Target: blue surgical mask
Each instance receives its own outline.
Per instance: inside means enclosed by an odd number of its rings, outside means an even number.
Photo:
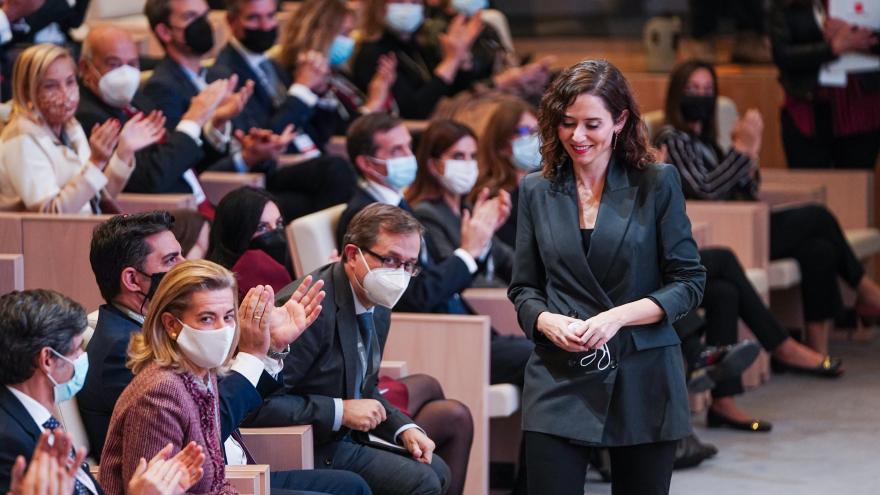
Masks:
[[[410,34],[416,31],[422,25],[424,18],[424,7],[422,4],[400,3],[388,3],[385,18],[386,25],[392,30],[404,34]]]
[[[354,39],[348,36],[337,35],[333,40],[329,48],[328,57],[328,61],[331,66],[338,66],[343,64],[351,57],[355,43]]]
[[[386,166],[387,172],[386,180],[389,186],[395,189],[400,190],[404,189],[414,181],[418,167],[416,157],[413,155],[384,159],[373,159],[379,161],[383,161]]]
[[[468,16],[472,16],[479,11],[488,8],[488,0],[452,0],[451,5],[455,10]]]
[[[47,376],[54,386],[54,400],[56,404],[69,400],[77,394],[83,387],[86,377],[89,365],[87,352],[83,352],[75,361],[71,360],[53,349],[49,348],[56,356],[70,364],[74,367],[74,373],[70,380],[59,384],[49,373]]]
[[[528,171],[534,171],[540,167],[542,158],[540,148],[540,140],[537,134],[532,133],[528,135],[517,137],[512,142],[512,161],[514,165],[521,169]]]

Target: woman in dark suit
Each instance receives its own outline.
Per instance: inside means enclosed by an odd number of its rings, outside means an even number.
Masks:
[[[668,494],[676,442],[690,432],[688,404],[679,340],[672,325],[699,304],[706,279],[692,235],[676,170],[669,165],[655,165],[636,103],[622,74],[608,62],[589,60],[567,69],[556,79],[542,100],[539,116],[543,162],[542,172],[528,175],[521,184],[513,278],[508,294],[515,304],[521,326],[537,346],[527,365],[523,401],[523,420],[530,492],[581,495],[589,456],[592,447],[609,447],[613,477],[612,493]]]

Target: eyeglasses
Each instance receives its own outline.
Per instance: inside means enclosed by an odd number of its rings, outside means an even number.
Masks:
[[[376,253],[365,247],[359,247],[362,251],[367,253],[379,260],[382,264],[383,268],[397,269],[402,268],[413,277],[417,276],[421,272],[422,268],[419,264],[414,262],[402,261],[394,257],[384,256]]]

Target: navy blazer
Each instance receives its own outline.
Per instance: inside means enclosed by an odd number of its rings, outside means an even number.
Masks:
[[[105,304],[100,307],[98,322],[88,348],[89,367],[83,388],[77,395],[77,403],[89,440],[93,457],[99,461],[114,407],[120,395],[133,378],[131,371],[126,367],[127,349],[131,334],[141,330],[141,325],[113,305]],[[256,389],[240,373],[232,372],[218,381],[218,393],[221,427],[222,443],[250,412],[260,405],[263,398],[276,390],[281,385],[264,371]]]
[[[254,92],[241,113],[233,122],[234,127],[246,131],[253,127],[270,129],[279,134],[289,124],[294,124],[298,131],[307,133],[318,147],[322,149],[336,128],[338,116],[335,109],[331,111],[315,107],[310,107],[297,97],[288,95],[282,105],[276,108],[266,88],[261,84],[261,80],[239,51],[228,43],[218,54],[207,76],[208,81],[231,77],[232,73],[238,75],[238,88],[244,85],[248,79],[254,81]],[[293,84],[292,75],[272,62],[276,75],[286,88]]]
[[[350,431],[344,426],[337,432],[332,431],[335,415],[334,398],[353,399],[359,359],[357,350],[358,328],[351,286],[342,263],[331,263],[311,272],[314,280],[323,280],[325,295],[322,312],[314,323],[291,346],[290,352],[285,361],[283,375],[283,388],[265,400],[263,405],[250,419],[249,424],[266,427],[310,424],[314,427],[316,455],[323,459],[332,459],[338,443]],[[379,362],[390,328],[390,313],[388,309],[376,306],[373,314],[376,336],[373,345],[378,345],[378,359],[374,360],[377,365],[370,367],[364,381],[362,397],[378,400],[386,409],[387,419],[370,433],[393,443],[394,432],[413,421],[383,398],[378,389]],[[290,284],[276,295],[276,305],[285,303],[303,280],[299,280]]]
[[[536,351],[528,363],[523,398],[524,429],[605,445],[628,445],[678,439],[689,432],[689,414],[679,340],[672,325],[700,303],[706,278],[690,228],[677,170],[670,165],[653,165],[642,171],[611,161],[588,254],[584,252],[580,231],[576,188],[569,163],[563,167],[563,177],[554,182],[543,177],[540,172],[528,175],[521,184],[514,268],[509,296],[516,306],[519,321],[527,336],[536,342]],[[611,308],[648,297],[664,310],[665,316],[659,323],[622,328],[615,338],[615,346],[622,351],[601,381],[578,373],[578,363],[585,353],[571,354],[557,347],[535,329],[538,316],[544,311],[586,319]]]
[[[177,62],[166,56],[153,70],[153,74],[146,82],[141,93],[144,99],[142,109],[146,111],[161,110],[166,118],[165,127],[170,133],[174,130],[190,106],[192,98],[199,94],[199,90]],[[237,171],[232,157],[225,152],[218,151],[209,143],[203,139],[203,148],[205,155],[196,168],[199,173],[205,170],[222,171]]]
[[[20,401],[4,386],[0,386],[0,493],[5,493],[9,491],[11,479],[11,470],[17,456],[22,455],[29,464],[41,434],[41,430]],[[99,484],[86,469],[87,475],[92,479],[100,495],[104,493]]]
[[[169,193],[192,193],[191,187],[182,177],[186,171],[195,168],[205,155],[201,147],[188,135],[179,131],[168,131],[163,141],[149,146],[135,153],[135,167],[124,189],[125,192],[154,194]],[[122,110],[107,104],[81,82],[80,87],[80,99],[76,115],[86,134],[90,135],[92,127],[112,118],[118,119],[124,126],[128,118]],[[136,92],[131,105],[136,109],[141,108],[145,103],[141,94]]]
[[[422,242],[423,253],[419,254],[423,270],[418,276],[412,278],[406,291],[395,307],[396,311],[447,313],[450,299],[458,297],[460,292],[470,287],[474,278],[467,266],[458,256],[451,256],[437,263],[425,247],[430,241]],[[352,218],[361,210],[368,205],[379,201],[364,189],[359,187],[343,212],[337,225],[337,243],[341,252],[344,235]],[[400,207],[411,213],[413,212],[403,200]]]

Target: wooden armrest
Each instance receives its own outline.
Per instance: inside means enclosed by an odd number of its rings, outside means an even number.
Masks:
[[[270,465],[274,471],[285,471],[297,469],[314,469],[314,447],[313,434],[311,425],[296,426],[261,428],[241,428],[240,432],[247,447],[256,462]]]
[[[265,188],[265,175],[261,173],[214,172],[210,171],[206,171],[199,175],[199,181],[209,201],[214,204],[218,204],[223,197],[228,193],[243,186],[249,186],[259,188]]]
[[[769,263],[769,206],[760,202],[730,201],[687,201],[686,209],[689,217],[693,223],[704,222],[710,225],[712,234],[708,244],[728,247],[734,251],[744,268],[766,268]]]
[[[276,160],[278,167],[284,167],[293,166],[307,161],[316,157],[312,154],[288,153],[287,154],[283,154]]]
[[[425,131],[430,124],[430,120],[404,120],[403,122],[405,126],[411,134],[419,134]]]
[[[24,289],[24,258],[22,254],[0,254],[0,294],[5,294],[12,291]]]
[[[706,222],[694,222],[692,225],[692,235],[698,247],[701,248],[708,245],[710,241],[712,232],[711,225]]]
[[[768,204],[772,209],[783,208],[807,204],[816,203],[824,204],[826,200],[826,190],[824,186],[820,185],[789,183],[769,183],[763,185],[758,196],[761,201]]]
[[[197,207],[194,194],[151,194],[129,193],[121,193],[114,199],[119,205],[123,213],[136,213],[155,210],[194,209]]]
[[[826,192],[825,203],[838,219],[843,229],[874,227],[875,200],[874,177],[873,171],[852,170],[803,169],[799,170],[781,169],[761,169],[762,188],[778,183],[823,186]]]
[[[489,407],[488,402],[489,382],[490,330],[489,317],[431,314],[395,313],[391,317],[391,327],[383,354],[384,359],[406,361],[410,372],[428,374],[439,381],[446,397],[460,401],[469,408],[474,422],[474,433],[467,474],[464,493],[488,493],[488,447]]]
[[[227,465],[225,468],[226,479],[241,495],[270,495],[271,491],[270,486],[270,466],[263,464],[256,464],[252,465]]]
[[[379,375],[388,377],[396,380],[404,377],[408,375],[407,364],[405,361],[395,361],[383,360],[380,364],[380,370]]]
[[[491,326],[502,335],[525,336],[519,324],[515,307],[508,297],[506,289],[498,288],[472,288],[464,291],[461,296],[477,314],[490,316]]]

